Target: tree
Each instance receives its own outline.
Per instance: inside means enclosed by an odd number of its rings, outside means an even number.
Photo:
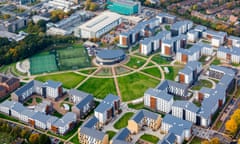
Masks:
[[[41,134],[39,138],[39,144],[51,144],[51,140],[50,139],[47,135],[43,134]]]
[[[220,144],[219,138],[215,137],[210,140],[210,144]]]
[[[206,141],[202,141],[201,144],[209,144],[209,141],[205,140]]]
[[[38,133],[34,133],[32,134],[31,134],[29,138],[29,142],[30,144],[34,144],[39,143],[39,134]]]
[[[234,119],[231,119],[227,121],[225,125],[225,127],[228,132],[233,135],[237,132],[238,127],[237,124]]]
[[[29,130],[24,128],[24,129],[21,130],[20,137],[22,138],[26,138],[27,140],[28,136],[29,138],[30,132]]]
[[[231,119],[235,120],[235,121],[237,124],[239,128],[240,124],[240,109],[236,109],[238,110],[235,110],[231,117]]]
[[[92,2],[91,1],[89,8],[90,11],[96,11],[98,7],[98,5],[96,3]]]

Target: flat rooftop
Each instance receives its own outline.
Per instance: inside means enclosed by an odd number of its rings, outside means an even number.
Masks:
[[[83,30],[89,31],[96,32],[102,29],[107,25],[121,18],[122,16],[116,13],[111,12],[107,11],[104,12],[93,18],[85,23],[81,25],[80,26],[79,28]]]

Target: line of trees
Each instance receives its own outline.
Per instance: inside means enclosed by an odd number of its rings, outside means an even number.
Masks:
[[[26,38],[21,41],[17,42],[9,42],[8,39],[4,38],[0,38],[0,66],[3,65],[11,64],[12,63],[29,57],[39,52],[48,48],[52,45],[54,44],[67,43],[73,43],[75,40],[75,38],[71,36],[66,37],[60,36],[50,36],[33,34],[29,34]]]
[[[230,118],[225,124],[225,130],[230,134],[233,136],[236,135],[236,134],[238,131],[240,127],[240,109],[236,109],[233,114],[232,114]]]
[[[23,143],[30,144],[51,144],[51,140],[50,139],[47,135],[43,134],[36,133],[32,133],[30,129],[24,128],[22,128],[16,125],[11,124],[5,121],[0,120],[0,132],[5,133],[9,133],[7,134],[11,135],[11,140],[14,140],[12,141],[19,139],[23,140]]]

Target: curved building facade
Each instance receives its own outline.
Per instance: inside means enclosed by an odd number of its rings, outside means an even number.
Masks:
[[[125,58],[126,56],[123,50],[103,50],[99,52],[96,55],[96,63],[102,65],[111,65],[116,64],[122,62]]]

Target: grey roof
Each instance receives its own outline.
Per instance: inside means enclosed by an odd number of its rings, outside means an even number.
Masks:
[[[164,90],[171,86],[179,88],[184,90],[187,91],[188,87],[188,85],[184,84],[169,80],[164,80],[164,81],[160,83],[157,87],[157,89],[162,90]]]
[[[154,36],[153,39],[157,39],[157,40],[161,39],[167,35],[172,33],[169,31],[164,30],[162,31],[161,31]]]
[[[119,49],[117,50],[103,50],[99,51],[96,55],[98,55],[96,56],[102,59],[114,59],[125,55],[124,51]]]
[[[5,91],[6,90],[4,86],[0,85],[0,91]]]
[[[89,119],[82,125],[83,127],[92,128],[98,123],[98,119],[94,116]]]
[[[18,89],[14,92],[17,96],[20,96],[25,92],[31,88],[36,87],[41,87],[43,84],[44,83],[34,80],[24,85]]]
[[[205,33],[206,33],[213,36],[218,37],[222,37],[227,36],[227,33],[225,32],[220,31],[220,32],[215,31],[211,30],[206,30]]]
[[[229,68],[223,67],[224,66],[211,65],[209,69],[211,70],[215,70],[223,73],[229,75],[234,76],[235,75],[235,71]]]
[[[82,109],[86,104],[94,100],[93,97],[94,96],[89,95],[85,97],[77,104],[76,103],[76,107],[79,109]]]
[[[220,79],[219,84],[220,84],[226,87],[226,90],[227,88],[234,78],[234,76],[226,75],[225,75]]]
[[[124,128],[120,130],[112,139],[112,141],[114,144],[119,142],[125,144],[130,144],[130,143],[125,141],[126,139],[131,133],[128,128]]]
[[[159,117],[159,115],[150,111],[144,110],[140,110],[130,119],[133,120],[137,123],[138,123],[145,117],[155,120]]]
[[[181,34],[177,36],[170,38],[174,41],[183,40],[183,39],[187,39],[187,35],[183,34]]]
[[[147,45],[152,42],[150,41],[153,39],[149,38],[145,38],[139,42],[144,45]]]
[[[193,55],[195,53],[201,51],[201,49],[206,48],[213,48],[209,45],[201,42],[197,42],[199,43],[194,44],[191,48],[187,49],[180,48],[178,51],[178,52],[189,55]]]
[[[68,95],[73,95],[79,97],[85,97],[91,95],[91,94],[78,90],[74,89],[70,89],[68,93],[70,94]]]
[[[49,123],[54,124],[58,119],[58,118],[54,116],[50,116],[49,114],[49,120],[48,118],[47,123]]]
[[[187,67],[185,67],[178,72],[181,73],[185,74],[190,75],[193,71]]]
[[[50,117],[50,116],[40,112],[36,112],[35,115],[32,116],[32,119],[37,120],[45,124],[46,124],[48,120]]]
[[[103,140],[103,139],[105,135],[105,133],[94,129],[85,127],[81,127],[80,129],[80,133],[84,134],[99,140]]]
[[[112,2],[114,2],[124,5],[130,6],[134,6],[139,3],[136,2],[131,0],[115,0]]]
[[[20,113],[27,109],[28,108],[26,108],[20,103],[16,102],[11,109],[12,110],[16,111],[16,112]]]
[[[63,84],[61,82],[51,81],[53,80],[49,80],[42,85],[46,87],[57,88],[59,87]]]
[[[192,123],[188,121],[184,120],[181,119],[176,117],[169,114],[166,114],[164,118],[162,120],[163,123],[168,123],[166,124],[172,125],[172,126],[169,131],[169,132],[174,134],[177,135],[183,135],[181,134],[185,131],[183,130],[188,130],[188,129],[190,130],[192,126]]]
[[[63,127],[76,120],[74,119],[76,116],[76,114],[72,112],[67,112],[63,117],[57,120],[54,124],[55,126],[59,127]]]
[[[151,88],[147,89],[145,92],[145,94],[148,94],[155,97],[160,98],[164,100],[169,101],[174,98],[173,97],[173,96],[169,94],[164,91],[161,91],[157,89]]]
[[[199,62],[197,61],[191,61],[187,63],[184,68],[179,71],[181,73],[188,74],[189,75],[190,74],[199,67],[203,65]]]
[[[197,31],[203,32],[203,31],[207,30],[207,27],[201,25],[197,25],[194,29]]]
[[[161,42],[165,44],[172,45],[174,41],[173,39],[165,39]]]
[[[203,87],[198,91],[201,93],[206,94],[210,94],[212,90],[211,88]]]
[[[173,15],[170,15],[172,14],[161,12],[163,13],[159,13],[157,16],[161,17],[165,17],[175,19],[177,17]]]
[[[192,102],[186,101],[182,100],[184,101],[177,100],[176,102],[175,100],[172,106],[182,108],[190,111],[195,113],[199,111],[199,108],[194,104]]]
[[[226,48],[222,46],[217,50],[228,54],[230,54],[240,56],[240,49],[235,47],[231,48]]]
[[[4,101],[0,104],[1,107],[5,107],[9,108],[9,109],[15,105],[15,103],[16,103],[18,102],[6,100]]]
[[[228,37],[228,39],[240,41],[240,37],[232,36],[232,35]]]
[[[171,29],[177,30],[184,25],[192,24],[194,22],[187,20],[183,20],[185,21],[179,21],[175,23],[171,26]]]
[[[103,113],[104,112],[107,110],[108,110],[113,107],[113,102],[117,100],[121,100],[120,99],[119,97],[112,94],[108,94],[104,99],[97,107],[95,110],[97,112]]]
[[[165,138],[161,140],[156,144],[174,144],[175,143],[177,138],[176,137],[173,133],[169,133],[164,137]]]
[[[32,116],[36,114],[36,112],[32,110],[27,109],[23,111],[22,110],[21,115],[24,115],[31,118]]]

